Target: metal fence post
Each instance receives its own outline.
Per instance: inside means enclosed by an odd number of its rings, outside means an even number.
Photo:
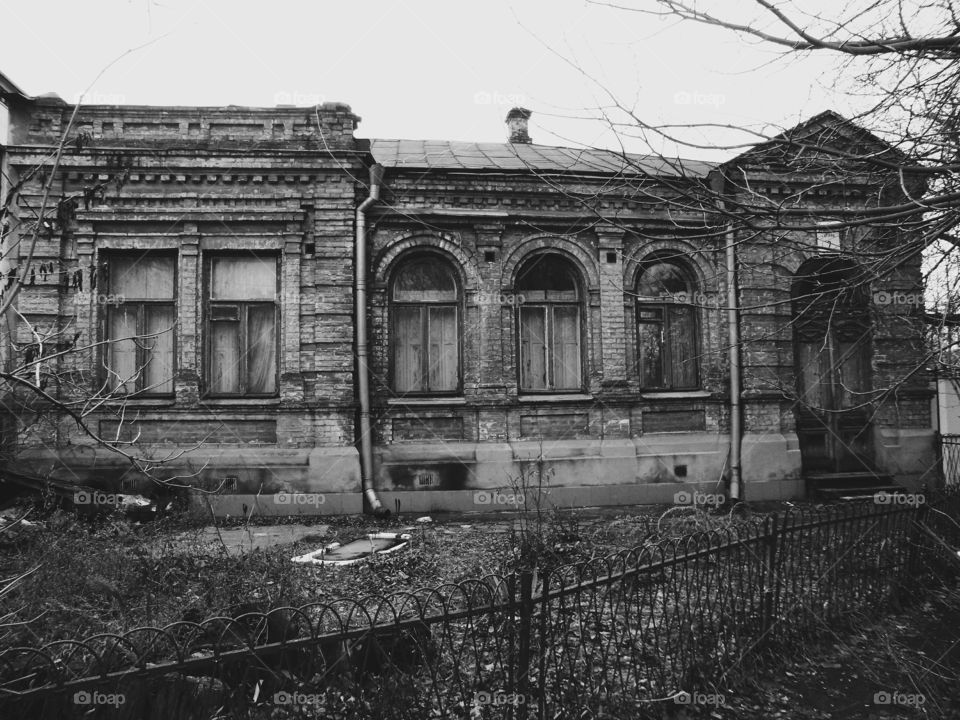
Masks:
[[[550,575],[548,570],[544,569],[541,576],[542,580],[541,600],[538,637],[539,643],[537,650],[539,661],[539,670],[537,680],[537,710],[536,717],[540,720],[544,720],[546,716],[545,700],[546,696],[546,658],[547,650],[551,644],[548,637],[549,622],[552,618],[549,605],[549,581]]]
[[[762,558],[763,566],[761,574],[761,608],[760,612],[761,638],[765,637],[772,625],[775,602],[775,591],[778,583],[776,576],[777,554],[779,550],[779,529],[778,518],[775,516],[767,518],[763,545],[765,551]]]
[[[519,696],[524,696],[524,702],[517,702],[513,704],[508,715],[518,718],[526,717],[525,699],[528,695],[530,664],[530,656],[532,628],[533,592],[533,572],[525,568],[520,574],[519,633],[519,642],[516,674],[517,682],[513,694],[515,699]]]
[[[923,529],[926,524],[929,513],[927,502],[916,504],[913,514],[910,536],[910,545],[908,553],[908,566],[905,574],[909,584],[916,579],[927,563],[929,553],[927,552],[930,546],[929,540],[926,536]],[[922,494],[925,499],[931,496],[926,492]]]
[[[505,666],[507,689],[511,693],[515,692],[517,685],[518,654],[516,648],[516,624],[514,620],[517,614],[518,603],[518,586],[516,573],[512,573],[506,578],[508,591],[507,616],[504,625],[507,630],[506,646],[507,654]]]

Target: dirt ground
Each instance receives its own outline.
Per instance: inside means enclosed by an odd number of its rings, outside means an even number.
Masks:
[[[938,590],[924,600],[919,599],[900,611],[886,615],[853,630],[829,635],[820,643],[792,648],[790,661],[773,672],[760,674],[754,680],[724,694],[725,707],[705,707],[682,710],[674,716],[677,720],[688,718],[742,718],[749,720],[776,718],[804,720],[883,720],[925,718],[948,720],[960,718],[960,591],[954,587]]]
[[[0,536],[0,577],[9,578],[36,567],[17,589],[0,598],[0,615],[15,623],[0,638],[4,644],[40,644],[59,638],[129,629],[138,625],[169,623],[186,615],[211,616],[250,601],[269,607],[372,593],[385,594],[506,571],[516,559],[519,530],[538,522],[548,552],[556,549],[568,562],[594,557],[661,538],[722,526],[730,522],[757,522],[785,505],[754,506],[735,518],[654,506],[590,510],[539,517],[508,515],[435,515],[426,523],[411,515],[378,524],[365,517],[300,519],[278,524],[275,519],[211,525],[172,520],[138,526],[119,517],[80,521],[66,513],[37,511],[29,515],[34,524]],[[828,635],[819,645],[783,649],[789,660],[735,688],[721,688],[723,705],[679,705],[669,708],[671,718],[801,719],[960,718],[960,590],[953,586],[909,603],[900,611],[860,622],[855,630]],[[290,562],[290,557],[378,530],[409,532],[413,537],[409,550],[371,562],[343,568],[304,567]]]

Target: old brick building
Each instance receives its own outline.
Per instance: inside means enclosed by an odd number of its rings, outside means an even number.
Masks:
[[[919,257],[868,278],[858,258],[900,242],[891,229],[821,230],[805,211],[866,207],[896,186],[868,172],[827,183],[816,162],[769,156],[775,143],[720,165],[531,144],[524,110],[510,112],[510,142],[489,144],[355,139],[358,118],[343,104],[313,108],[81,107],[52,185],[55,195],[80,199],[40,234],[17,308],[31,326],[76,339],[76,349],[46,359],[43,371],[62,379],[56,391],[75,396],[82,387],[106,388],[112,399],[91,415],[102,436],[139,437],[139,447],[162,457],[189,451],[157,470],[197,487],[222,488],[214,500],[220,512],[360,511],[365,483],[372,501],[409,510],[470,509],[510,502],[516,485],[546,484],[553,504],[597,505],[670,501],[680,488],[722,493],[733,468],[748,499],[802,496],[805,474],[854,470],[894,475],[903,483],[916,482],[934,465],[927,381],[914,371],[921,357],[918,305],[875,302],[877,295],[921,293]],[[17,205],[3,251],[23,267],[29,214],[42,203],[44,172],[32,172],[55,149],[74,109],[60,100],[7,93],[11,116],[7,162]],[[107,488],[132,474],[124,462],[63,422],[18,437],[16,465]],[[736,226],[707,197],[718,192],[735,208],[763,199],[794,209],[787,224]],[[832,144],[880,142],[829,112],[799,128]],[[11,359],[36,342],[27,322],[15,322]],[[731,411],[731,358],[738,367],[741,408]],[[736,257],[737,285],[730,291],[730,256]]]
[[[82,197],[72,216],[39,236],[27,284],[17,301],[24,318],[45,331],[57,325],[94,342],[154,334],[149,342],[124,341],[58,356],[45,371],[78,374],[94,388],[125,382],[130,398],[108,404],[91,420],[105,437],[113,436],[123,411],[122,437],[136,436],[161,459],[175,448],[194,450],[162,472],[191,475],[190,483],[214,488],[225,480],[227,491],[271,494],[283,489],[324,488],[327,510],[360,509],[358,462],[355,449],[352,332],[352,241],[358,186],[368,155],[352,136],[358,118],[345,105],[326,105],[317,109],[86,107],[69,135],[85,138],[63,154],[54,191]],[[19,218],[25,222],[42,199],[41,174],[28,174],[58,142],[73,109],[54,98],[13,103],[8,160],[14,182],[25,182],[17,196]],[[96,484],[114,482],[128,473],[125,460],[98,449],[64,422],[59,438],[37,432],[25,437],[19,464]],[[22,322],[16,342],[26,348],[34,339]]]

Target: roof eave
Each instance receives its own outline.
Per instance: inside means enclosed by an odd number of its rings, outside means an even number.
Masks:
[[[25,99],[30,99],[30,97],[9,78],[0,71],[0,97],[15,96]]]

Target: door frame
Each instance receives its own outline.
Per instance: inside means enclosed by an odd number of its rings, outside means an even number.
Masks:
[[[798,270],[791,288],[791,300],[795,381],[795,419],[804,473],[832,473],[872,471],[874,467],[873,434],[871,420],[872,408],[868,400],[871,385],[872,327],[870,321],[866,274],[851,260],[828,256],[806,261]],[[815,376],[820,390],[819,398],[810,398],[811,358],[816,358]]]

